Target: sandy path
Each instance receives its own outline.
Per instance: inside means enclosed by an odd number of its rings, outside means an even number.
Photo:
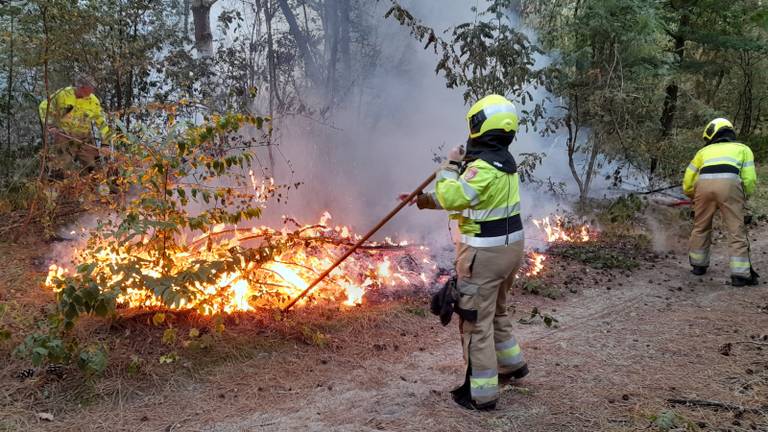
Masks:
[[[461,354],[454,328],[433,330],[423,335],[437,342],[431,350],[417,351],[394,363],[373,358],[348,371],[339,371],[332,380],[332,391],[325,388],[291,397],[285,409],[254,412],[241,418],[188,427],[207,431],[290,430],[463,430],[549,431],[570,430],[631,430],[647,428],[650,417],[664,408],[667,396],[719,400],[746,406],[757,406],[768,403],[768,362],[757,346],[739,344],[731,356],[722,356],[717,349],[726,342],[749,340],[749,336],[768,334],[768,313],[759,307],[768,305],[767,285],[742,290],[724,284],[727,266],[721,246],[717,246],[711,274],[701,279],[688,274],[687,260],[680,256],[619,279],[609,292],[601,285],[561,302],[549,302],[561,324],[559,330],[540,326],[517,326],[532,372],[517,388],[506,389],[498,410],[492,413],[474,413],[457,408],[446,393],[462,376]],[[730,413],[683,410],[688,418],[706,425],[722,423],[736,429]],[[768,430],[768,418],[758,416],[744,423]],[[764,254],[756,254],[756,268],[768,269]],[[758,252],[766,246],[762,237],[753,246]]]

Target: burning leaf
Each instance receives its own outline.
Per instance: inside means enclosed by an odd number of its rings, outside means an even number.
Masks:
[[[163,313],[155,313],[152,318],[152,322],[155,326],[159,326],[163,324],[165,321],[165,314]]]

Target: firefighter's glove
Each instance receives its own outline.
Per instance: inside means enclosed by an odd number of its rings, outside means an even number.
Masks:
[[[744,217],[744,224],[747,225],[751,225],[753,221],[753,215],[751,214],[745,214]]]

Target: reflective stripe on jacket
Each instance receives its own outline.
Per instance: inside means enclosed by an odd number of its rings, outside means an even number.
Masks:
[[[511,174],[497,169],[487,162],[477,159],[469,164],[461,175],[458,166],[445,164],[438,173],[434,199],[444,209],[461,213],[454,217],[459,219],[459,228],[461,232],[461,242],[474,247],[491,247],[510,244],[523,239],[522,223],[520,215],[519,177],[517,173]]]
[[[91,136],[91,123],[95,124],[103,137],[108,133],[109,129],[104,118],[102,109],[99,99],[93,94],[84,98],[76,98],[74,87],[67,87],[59,90],[51,96],[51,104],[48,110],[48,124],[58,127],[64,132],[79,138]],[[39,114],[41,121],[45,120],[49,100],[43,100],[39,106]]]
[[[715,178],[729,178],[740,179],[743,184],[744,191],[747,196],[751,195],[754,191],[757,179],[753,153],[749,147],[741,143],[727,142],[722,142],[708,145],[698,151],[686,170],[683,183],[683,190],[686,195],[693,196],[695,185],[698,179]]]

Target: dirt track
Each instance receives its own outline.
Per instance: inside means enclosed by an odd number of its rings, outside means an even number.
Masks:
[[[204,373],[156,381],[154,386],[133,386],[116,379],[95,390],[114,395],[83,407],[56,412],[56,421],[49,423],[27,418],[33,429],[64,431],[266,431],[311,430],[364,431],[368,430],[543,431],[646,430],[661,410],[674,409],[694,428],[705,430],[768,430],[768,414],[735,413],[713,409],[671,407],[666,398],[708,399],[746,407],[768,405],[768,345],[759,338],[768,333],[768,284],[739,290],[724,284],[727,266],[722,245],[716,245],[711,274],[701,279],[688,274],[688,265],[682,253],[613,281],[610,291],[600,284],[555,302],[538,296],[515,296],[516,319],[526,316],[534,305],[560,320],[560,328],[550,329],[541,324],[518,325],[518,335],[533,372],[523,381],[505,389],[498,409],[488,414],[461,410],[450,399],[448,391],[460,381],[463,369],[455,322],[443,329],[434,318],[396,311],[379,320],[362,321],[334,336],[332,347],[321,348],[298,344],[286,344],[206,369]],[[753,234],[756,268],[768,270],[763,250],[768,250],[763,230]],[[718,352],[725,343],[733,343],[729,356]]]
[[[554,330],[541,326],[519,326],[519,335],[533,373],[516,387],[506,390],[498,410],[492,413],[472,413],[458,409],[446,394],[462,374],[461,355],[454,329],[428,333],[439,341],[435,349],[414,352],[398,363],[370,359],[345,377],[339,374],[333,380],[335,390],[296,395],[288,409],[254,413],[243,418],[206,425],[201,429],[214,431],[273,430],[496,430],[510,431],[633,430],[647,429],[649,418],[664,409],[666,398],[712,399],[744,406],[759,406],[768,403],[768,358],[753,345],[735,345],[730,356],[719,354],[718,347],[729,342],[749,340],[749,336],[768,333],[768,310],[768,288],[736,289],[724,284],[723,274],[728,264],[721,258],[714,261],[712,278],[700,279],[687,275],[687,264],[682,259],[636,273],[608,292],[600,286],[562,302],[549,302],[562,326]],[[685,417],[708,427],[718,426],[738,430],[731,413],[681,410]],[[747,420],[735,420],[747,430],[768,430],[768,417],[753,416]],[[766,263],[758,258],[757,265],[766,269]]]

